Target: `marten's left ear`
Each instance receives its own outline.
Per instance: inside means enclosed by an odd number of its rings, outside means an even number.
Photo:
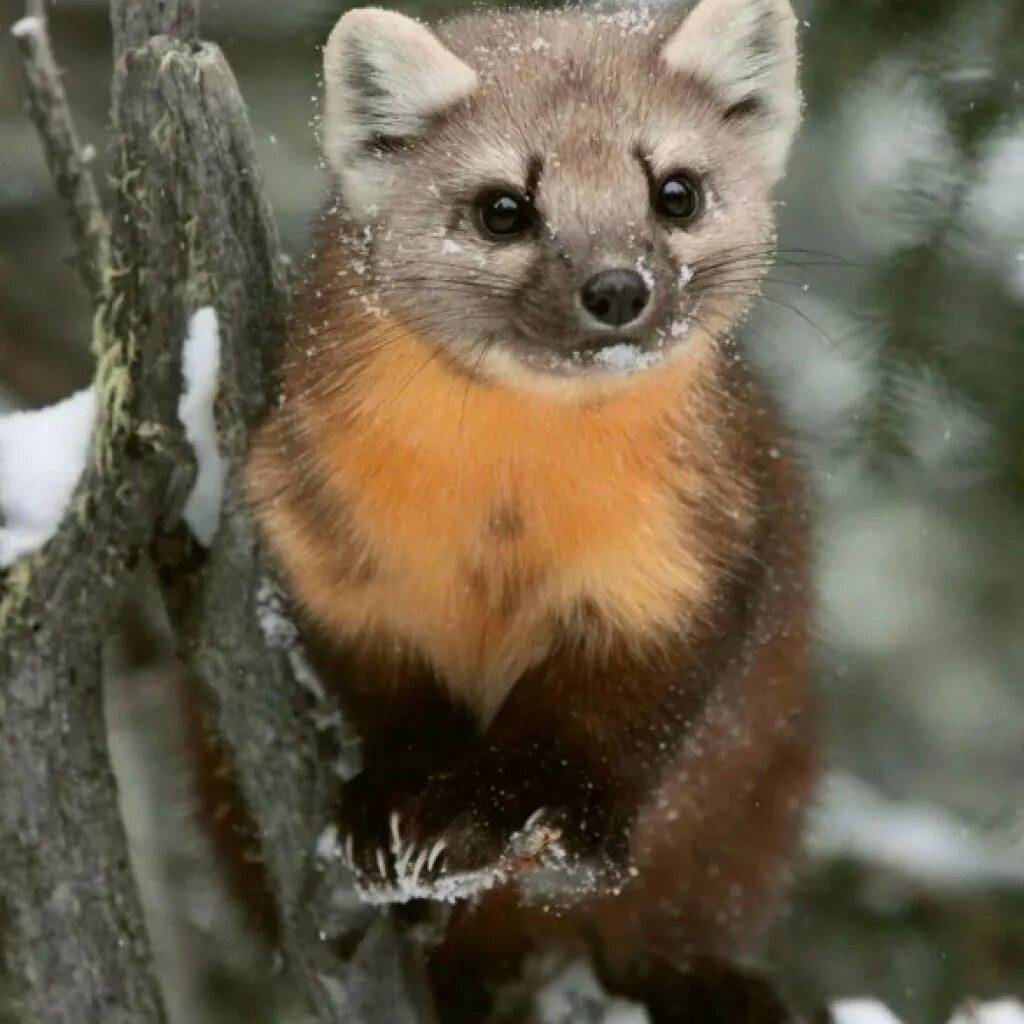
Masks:
[[[796,35],[797,21],[788,0],[700,0],[665,42],[661,52],[662,61],[676,72],[695,76],[708,84],[721,101],[723,118],[749,132],[773,184],[781,175],[800,119],[801,101],[797,78],[798,65]]]
[[[384,157],[428,132],[433,118],[470,94],[477,85],[477,74],[443,45],[427,27],[396,12],[375,8],[361,8],[348,11],[337,23],[324,50],[325,101],[323,130],[325,155],[340,184],[344,200],[354,216],[360,217],[375,205]]]

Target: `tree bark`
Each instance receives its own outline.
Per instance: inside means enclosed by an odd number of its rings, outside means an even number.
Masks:
[[[111,21],[113,37],[115,68],[127,51],[147,45],[148,40],[156,36],[164,36],[188,43],[197,40],[199,27],[199,0],[111,0]]]
[[[89,464],[60,532],[44,549],[9,570],[0,599],[0,925],[8,1004],[19,1022],[149,1023],[164,1019],[108,763],[102,712],[102,647],[133,566],[152,560],[189,664],[244,798],[280,925],[281,960],[312,1021],[406,1024],[430,1019],[418,951],[389,924],[362,906],[316,856],[317,841],[332,818],[338,738],[322,728],[339,714],[314,687],[300,685],[302,653],[266,630],[267,601],[281,603],[244,495],[244,463],[251,436],[274,394],[276,354],[288,298],[287,272],[255,159],[246,113],[230,70],[218,48],[197,42],[197,0],[111,0],[115,63],[112,96],[115,195],[101,235],[78,231],[83,278],[97,297],[94,343],[99,411]],[[178,421],[182,346],[191,314],[208,304],[217,310],[222,348],[217,432],[229,474],[219,533],[209,551],[192,541],[178,520],[194,467]],[[71,216],[80,217],[96,193],[80,158],[58,78],[45,72],[46,37],[25,44],[35,116]]]

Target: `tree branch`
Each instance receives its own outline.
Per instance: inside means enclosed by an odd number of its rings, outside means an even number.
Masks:
[[[174,177],[163,186],[192,200],[186,216],[194,225],[192,260],[205,272],[194,280],[194,303],[216,305],[221,329],[222,378],[217,410],[221,451],[229,465],[226,499],[214,548],[189,567],[189,553],[164,545],[158,565],[168,604],[186,647],[191,674],[203,691],[251,817],[279,917],[283,957],[317,1021],[375,1022],[379,1017],[361,1017],[350,996],[357,967],[336,956],[326,939],[341,935],[350,949],[375,916],[353,899],[340,914],[327,898],[311,899],[320,867],[314,858],[318,838],[332,818],[337,782],[327,740],[316,723],[337,718],[337,711],[297,682],[293,650],[271,644],[260,623],[274,580],[247,502],[243,473],[252,435],[275,394],[277,352],[287,300],[287,282],[275,228],[265,199],[245,109],[230,70],[219,49],[207,44],[189,48],[157,38],[129,58],[120,104],[120,119],[145,126],[153,115],[140,101],[154,82],[177,117],[165,124],[163,161]],[[393,969],[405,982],[388,985],[391,1024],[424,1020],[412,956],[402,956],[398,937],[377,930],[367,946],[380,961],[389,949]]]
[[[102,646],[125,572],[149,543],[182,449],[176,412],[186,308],[181,288],[147,295],[138,280],[181,262],[183,230],[157,235],[159,225],[176,223],[167,216],[168,197],[140,190],[121,151],[122,186],[114,209],[120,229],[114,242],[109,286],[104,286],[94,336],[98,413],[90,459],[59,533],[42,551],[20,562],[6,574],[0,596],[0,917],[4,925],[2,960],[6,996],[19,1019],[36,1024],[63,1022],[157,1024],[163,1017],[107,753],[102,697]]]
[[[95,182],[81,150],[59,71],[53,57],[42,0],[28,0],[26,17],[16,24],[12,30],[20,52],[27,87],[28,109],[43,144],[47,162],[59,196],[63,200],[76,247],[77,268],[94,300],[99,301],[103,278],[108,261],[108,227]]]
[[[82,265],[92,267],[100,302],[93,339],[98,413],[89,461],[58,535],[40,552],[20,562],[5,575],[0,598],[0,915],[4,928],[2,955],[5,997],[17,1019],[37,1024],[73,1021],[89,1024],[158,1024],[164,1017],[128,856],[115,785],[108,761],[102,697],[102,647],[127,570],[143,555],[164,512],[172,477],[185,464],[176,407],[181,389],[181,350],[189,307],[189,224],[146,160],[162,118],[175,113],[155,106],[144,125],[114,121],[119,143],[116,163],[120,184],[115,203],[108,281],[102,280],[106,259],[96,253]],[[26,67],[41,99],[43,135],[55,149],[58,180],[78,151],[40,20],[17,25],[30,56]],[[96,201],[81,173],[67,195],[76,216]]]
[[[194,42],[198,37],[199,15],[199,0],[111,0],[111,23],[113,32],[115,68],[128,50],[144,46],[153,36],[164,36],[186,43]]]
[[[107,759],[102,717],[100,649],[131,565],[152,557],[188,659],[238,779],[278,913],[282,958],[313,1020],[351,1024],[417,1024],[430,1019],[417,949],[342,887],[328,884],[316,856],[317,840],[333,816],[335,753],[319,725],[336,711],[296,680],[302,653],[274,644],[259,620],[273,578],[246,500],[243,471],[251,436],[274,395],[275,365],[287,300],[287,274],[256,163],[245,110],[229,68],[217,47],[195,43],[197,0],[111,0],[116,65],[112,90],[115,189],[108,254],[95,258],[101,300],[94,338],[98,416],[90,461],[66,522],[45,550],[13,567],[0,598],[0,919],[5,925],[3,962],[19,1015],[35,1024],[72,1020],[86,1024],[148,1024],[162,1019]],[[219,533],[210,551],[203,551],[183,533],[163,534],[175,484],[191,462],[177,419],[182,342],[192,312],[214,305],[220,326],[221,374],[217,413],[219,441],[229,471]],[[30,21],[27,69],[37,76],[43,110],[60,116],[39,120],[65,170],[77,146],[43,31]],[[70,191],[72,215],[83,211]]]

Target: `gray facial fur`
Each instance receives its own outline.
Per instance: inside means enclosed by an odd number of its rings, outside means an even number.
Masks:
[[[605,350],[619,342],[651,362],[683,345],[696,326],[731,324],[754,296],[775,239],[771,196],[799,117],[793,21],[786,0],[704,0],[690,15],[672,7],[652,16],[639,8],[616,12],[500,12],[472,14],[429,30],[389,12],[351,12],[378,19],[398,19],[410,27],[401,51],[376,54],[376,26],[345,34],[343,18],[329,48],[327,148],[345,204],[364,244],[374,302],[415,329],[443,341],[466,367],[492,373],[508,365],[555,375],[617,367]],[[580,288],[594,273],[611,268],[633,268],[648,282],[652,298],[640,318],[610,335],[580,312]],[[513,240],[497,240],[481,230],[476,202],[489,188],[511,188],[528,197],[537,215],[532,229]],[[703,213],[688,227],[667,222],[653,209],[652,194],[666,175],[686,171],[704,191]],[[347,129],[332,133],[332,64],[339,95],[333,108],[350,114]],[[422,43],[430,57],[418,64],[415,53]],[[352,127],[351,112],[362,109],[363,121]]]

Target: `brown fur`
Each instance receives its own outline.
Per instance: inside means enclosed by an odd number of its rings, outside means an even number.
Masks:
[[[585,605],[595,609],[584,640],[605,645],[613,635],[655,645],[675,639],[680,623],[698,617],[711,596],[710,575],[723,540],[698,528],[700,502],[710,498],[733,509],[738,530],[752,514],[744,480],[713,472],[717,385],[710,342],[694,346],[687,355],[598,397],[578,400],[511,389],[500,383],[467,381],[424,340],[395,321],[365,324],[363,339],[320,339],[317,372],[336,382],[327,397],[303,380],[286,393],[284,414],[268,427],[253,463],[254,492],[265,511],[264,523],[297,595],[326,630],[349,642],[375,636],[411,648],[430,662],[452,691],[488,720],[515,680],[549,651],[557,630],[571,628]],[[346,367],[350,348],[371,350],[373,355]],[[509,536],[509,504],[517,536]],[[322,538],[335,542],[324,553]]]
[[[612,981],[628,991],[641,987],[652,962],[733,952],[772,905],[813,774],[806,700],[806,522],[800,486],[771,411],[731,349],[704,335],[664,368],[577,395],[525,393],[462,375],[425,340],[394,321],[369,320],[345,305],[325,328],[316,301],[300,305],[285,360],[284,401],[261,435],[251,463],[252,490],[267,536],[327,655],[320,661],[339,679],[368,741],[368,773],[378,763],[389,781],[365,795],[371,816],[421,790],[432,770],[451,765],[501,791],[488,799],[521,815],[560,800],[576,809],[582,841],[626,834],[636,876],[617,896],[595,896],[552,917],[503,891],[461,911],[434,963],[441,992],[450,979],[497,977],[547,934],[557,945],[590,947]],[[343,273],[347,253],[330,245],[336,231],[329,223],[309,296]],[[446,745],[414,758],[404,779],[395,752],[408,753],[444,714],[453,724],[435,729]],[[482,729],[489,751],[503,750],[501,768],[479,748]]]
[[[358,9],[343,16],[325,48],[325,146],[341,202],[326,221],[284,352],[282,402],[261,433],[249,467],[254,508],[308,624],[309,643],[325,680],[338,689],[365,741],[365,770],[346,786],[340,817],[358,876],[369,890],[387,888],[410,862],[394,848],[393,825],[409,855],[441,851],[424,876],[433,884],[507,865],[517,837],[537,810],[565,856],[554,872],[519,859],[510,885],[459,907],[430,964],[445,1024],[483,1019],[492,988],[540,948],[587,951],[611,988],[644,1000],[654,1022],[786,1019],[768,987],[727,967],[765,917],[781,884],[814,772],[807,699],[807,524],[799,478],[771,408],[728,338],[758,288],[774,234],[771,195],[799,118],[794,17],[786,0],[704,0],[689,14],[480,13],[431,31],[390,11]],[[641,283],[646,296],[624,323],[587,312],[587,283],[609,270]],[[496,188],[530,214],[512,238],[487,228],[486,211]],[[683,177],[701,199],[685,222],[661,204],[662,190]],[[642,373],[614,373],[616,350],[641,354]],[[548,910],[529,900],[543,881]]]

